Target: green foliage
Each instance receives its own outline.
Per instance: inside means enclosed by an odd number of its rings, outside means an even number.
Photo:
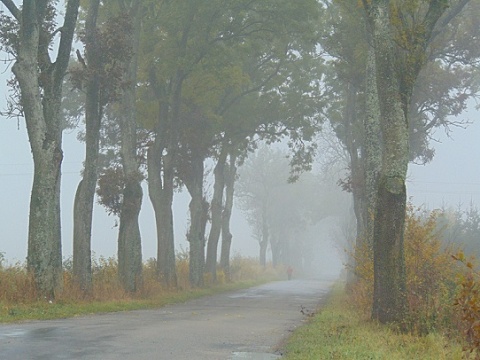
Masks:
[[[70,80],[76,89],[84,90],[84,83],[90,79],[94,78],[98,83],[100,87],[99,95],[100,97],[99,101],[102,106],[110,102],[119,100],[122,91],[126,84],[125,75],[125,65],[130,59],[132,55],[132,51],[128,38],[132,31],[132,26],[130,17],[126,14],[122,14],[115,16],[110,16],[95,32],[94,39],[88,39],[84,30],[79,33],[79,40],[83,43],[85,48],[89,48],[94,55],[89,57],[96,60],[91,63],[87,63],[78,50],[77,53],[77,62],[72,65],[69,70]]]

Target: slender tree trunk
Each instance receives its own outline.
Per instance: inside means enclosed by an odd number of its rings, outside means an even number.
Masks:
[[[260,247],[259,250],[259,257],[260,267],[261,265],[264,269],[266,266],[266,262],[267,264],[266,257],[267,250],[268,244],[268,238],[266,239],[263,238],[263,235],[262,238],[259,242]]]
[[[137,160],[136,133],[136,112],[135,108],[136,92],[136,79],[140,25],[140,18],[139,3],[132,5],[130,12],[133,23],[133,33],[130,38],[133,51],[133,55],[128,66],[126,76],[129,85],[125,88],[121,105],[122,111],[120,115],[121,131],[121,151],[125,183],[122,206],[120,214],[120,223],[118,241],[118,268],[120,281],[126,291],[131,292],[138,290],[142,282],[142,264],[141,239],[138,218],[141,207],[143,194],[141,186],[141,177]]]
[[[86,296],[90,295],[92,290],[91,247],[91,241],[93,206],[97,179],[99,150],[100,128],[102,113],[100,99],[100,93],[99,78],[95,75],[100,63],[98,49],[96,49],[96,24],[100,0],[90,0],[85,26],[86,36],[86,56],[88,67],[93,73],[87,80],[86,93],[85,120],[86,124],[85,141],[85,157],[83,177],[78,186],[75,197],[73,216],[74,220],[73,227],[73,272],[74,280]]]
[[[236,175],[236,155],[230,153],[230,162],[226,169],[225,178],[225,203],[222,216],[222,234],[221,257],[220,264],[225,274],[227,281],[231,281],[230,262],[230,252],[232,239],[232,235],[230,229],[230,221],[233,207],[234,197],[234,186]]]
[[[187,187],[191,196],[191,201],[189,206],[190,212],[190,226],[187,237],[189,244],[189,253],[190,257],[189,269],[190,283],[192,287],[199,287],[203,285],[203,277],[205,262],[205,226],[206,222],[205,215],[205,210],[203,192],[204,166],[203,157],[199,156],[195,156],[192,160],[192,178]]]
[[[267,204],[263,202],[262,211],[262,229],[261,240],[259,241],[260,249],[260,258],[259,258],[261,266],[266,267],[266,253],[270,237],[269,234],[269,228],[267,216],[268,216],[267,208]],[[268,198],[268,196],[265,197]]]
[[[62,146],[62,123],[60,113],[63,81],[67,67],[78,13],[79,0],[71,0],[67,3],[57,55],[55,62],[51,62],[49,51],[49,34],[44,33],[44,25],[47,2],[24,2],[21,9],[16,8],[13,2],[2,0],[19,24],[19,37],[17,58],[12,70],[19,84],[22,108],[25,116],[26,125],[34,163],[34,175],[30,202],[27,267],[34,275],[39,297],[53,298],[62,289],[62,264],[60,210],[60,193],[61,165],[63,157]]]
[[[163,147],[159,144],[160,140],[156,137],[155,142],[149,150],[147,155],[148,163],[148,178],[149,196],[154,209],[157,232],[157,275],[164,285],[171,287],[177,287],[177,279],[175,263],[174,234],[172,205],[173,203],[173,183],[174,173],[171,155],[167,155],[161,156]],[[163,167],[163,182],[161,175]],[[164,166],[162,166],[162,158]]]
[[[222,227],[223,196],[225,184],[225,166],[227,155],[227,151],[225,146],[223,146],[218,160],[214,170],[214,175],[215,179],[213,196],[211,204],[211,227],[207,244],[206,273],[211,273],[213,281],[216,281],[217,276],[216,272],[217,260],[217,252],[219,239]]]
[[[365,224],[366,220],[364,216],[366,204],[365,201],[365,178],[363,157],[359,152],[359,141],[354,139],[359,137],[357,114],[357,90],[353,84],[348,82],[346,92],[346,103],[344,116],[346,137],[346,146],[350,157],[351,177],[351,187],[353,202],[353,209],[356,220],[356,237],[355,256],[350,260],[358,259],[363,250],[365,239]],[[349,264],[353,269],[356,264]],[[355,278],[353,276],[349,278]]]

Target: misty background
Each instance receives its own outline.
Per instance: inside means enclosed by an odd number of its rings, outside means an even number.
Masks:
[[[410,164],[407,185],[408,196],[413,204],[431,209],[438,208],[446,208],[457,209],[480,204],[480,168],[476,160],[480,135],[479,112],[472,103],[468,110],[460,116],[471,123],[465,127],[451,127],[448,136],[443,128],[435,130],[434,139],[435,156],[432,162],[425,165]],[[28,219],[28,211],[33,174],[33,166],[24,120],[0,117],[0,181],[1,197],[0,216],[2,227],[0,250],[10,263],[25,261],[27,249]],[[75,190],[79,181],[84,157],[84,144],[77,140],[77,129],[64,131],[64,154],[62,184],[62,236],[63,256],[66,258],[72,255],[72,213]],[[341,257],[344,246],[338,238],[340,229],[336,228],[336,222],[326,219],[316,227],[314,236],[318,237],[318,264],[322,272],[331,269],[338,272],[342,265]],[[96,204],[94,211],[92,249],[96,256],[112,257],[116,255],[118,229],[116,217],[108,215],[102,206]],[[232,244],[232,253],[252,257],[258,257],[259,246],[243,213],[235,206],[232,219],[232,232],[234,236]],[[147,259],[156,256],[156,239],[154,215],[148,197],[144,197],[140,220],[143,256]],[[185,239],[188,223],[188,203],[190,199],[189,194],[185,191],[174,195],[174,220],[177,251],[187,250],[188,244]],[[1,109],[5,108],[7,93],[6,77],[8,70],[2,74],[2,84],[0,88]],[[145,185],[143,193],[147,194]]]

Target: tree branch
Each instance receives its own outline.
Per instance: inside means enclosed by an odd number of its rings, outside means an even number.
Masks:
[[[21,19],[21,13],[20,11],[12,0],[1,0],[1,1],[7,8],[17,21],[20,21]]]

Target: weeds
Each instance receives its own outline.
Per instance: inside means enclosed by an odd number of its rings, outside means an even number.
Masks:
[[[237,287],[251,286],[262,281],[278,278],[274,270],[265,270],[256,264],[257,260],[238,257],[232,258],[232,278],[235,283],[230,285],[225,285],[225,277],[222,271],[217,271],[217,282],[213,285],[211,280],[207,289],[190,289],[189,278],[188,256],[178,253],[176,265],[178,287],[174,289],[168,289],[163,287],[156,274],[156,259],[148,259],[143,266],[143,286],[134,294],[125,292],[122,288],[117,275],[117,262],[115,258],[96,257],[92,258],[92,274],[93,288],[92,295],[86,298],[84,294],[74,283],[72,273],[71,259],[66,259],[64,263],[64,275],[63,290],[52,303],[38,297],[35,288],[34,278],[27,272],[25,264],[19,263],[8,265],[4,264],[0,268],[0,322],[28,319],[42,319],[63,317],[89,313],[136,309],[159,306],[178,301],[185,301],[191,298],[216,292],[220,289],[226,290]]]

